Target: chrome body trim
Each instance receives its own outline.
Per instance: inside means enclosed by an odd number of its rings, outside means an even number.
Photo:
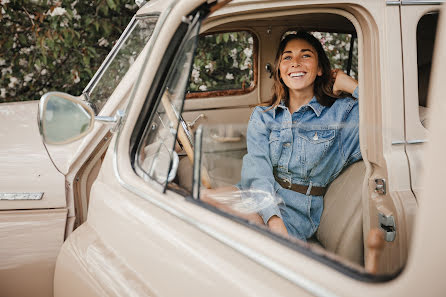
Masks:
[[[194,156],[195,160],[193,164],[193,194],[193,198],[199,200],[200,184],[201,177],[200,175],[201,171],[199,170],[201,165],[202,153],[201,155],[202,147],[202,141],[203,127],[201,124],[197,129],[195,133],[195,142],[196,146],[194,148]]]
[[[95,116],[95,121],[101,122],[104,123],[117,123],[117,119],[115,115],[114,117],[108,116]]]
[[[407,141],[407,144],[415,144],[426,143],[429,141],[425,139],[413,139],[415,140],[411,140]]]
[[[11,193],[3,192],[1,193],[0,194],[0,200],[41,200],[43,196],[44,193],[42,192],[21,192]]]
[[[398,140],[396,141],[392,141],[392,143],[390,144],[395,145],[399,145],[407,143],[403,140]]]
[[[398,5],[396,6],[403,5],[440,5],[444,3],[446,1],[444,0],[429,1],[427,0],[407,0],[393,1],[389,1],[389,0],[385,3],[389,6],[393,6]]]
[[[188,216],[160,200],[154,198],[137,188],[126,183],[120,175],[118,165],[118,145],[122,130],[118,130],[115,140],[113,156],[112,161],[114,174],[120,185],[127,190],[144,199],[163,210],[175,216],[184,222],[194,227],[231,248],[255,262],[280,276],[298,286],[309,293],[319,297],[336,297],[337,295],[302,275],[298,274],[275,261],[238,242],[208,226]],[[157,40],[161,28],[170,12],[176,4],[176,1],[172,1],[168,8],[162,13],[151,39],[151,45],[145,58],[144,66],[151,55],[151,50],[155,41]],[[134,99],[136,91],[140,84],[142,79],[140,74],[130,96],[125,114],[128,115]]]
[[[413,139],[415,140],[410,140],[406,141],[402,140],[394,141],[393,140],[392,145],[409,144],[415,144],[426,143],[429,141],[426,139]]]

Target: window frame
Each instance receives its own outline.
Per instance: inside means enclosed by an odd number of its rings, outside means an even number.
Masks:
[[[155,28],[161,16],[159,12],[150,13],[141,15],[134,15],[122,34],[113,47],[100,66],[92,78],[82,92],[82,94],[89,103],[91,95],[111,65],[122,48],[126,43],[133,32],[140,22],[146,19],[151,18],[156,18]],[[101,111],[108,101],[109,97],[105,101],[98,112],[94,110],[96,114],[101,114]],[[153,36],[153,31],[152,34],[149,38],[149,43]],[[142,53],[144,46],[138,55],[135,59]],[[125,74],[120,78],[122,79]],[[112,93],[117,89],[115,88]],[[119,85],[119,81],[117,85]]]
[[[198,9],[196,9],[189,14],[190,19],[187,22],[183,21],[177,29],[170,41],[166,51],[161,60],[160,65],[152,83],[152,87],[148,93],[142,110],[139,116],[131,136],[131,155],[130,153],[132,167],[136,174],[145,181],[152,185],[156,184],[161,186],[164,194],[169,184],[166,175],[166,180],[163,184],[153,179],[142,167],[140,163],[139,157],[143,142],[150,133],[148,130],[156,115],[159,107],[161,103],[164,91],[167,87],[172,67],[176,66],[177,54],[183,50],[190,32],[194,26],[198,26],[197,30],[200,29],[203,18],[208,12]],[[184,94],[179,111],[180,117],[175,128],[176,132],[174,136],[174,144],[173,151],[178,137],[178,130],[181,129],[181,115],[183,111],[186,92]],[[196,54],[196,43],[198,39],[198,34],[195,40],[193,53]],[[169,163],[168,173],[172,166],[172,158]],[[192,69],[191,65],[188,76],[190,77]],[[140,119],[145,113],[144,120]]]

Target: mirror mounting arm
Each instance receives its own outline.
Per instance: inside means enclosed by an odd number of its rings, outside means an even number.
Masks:
[[[117,132],[120,128],[122,124],[125,113],[123,110],[118,110],[115,115],[116,116],[110,117],[112,116],[95,116],[95,121],[97,121],[106,124],[114,124],[114,126],[109,130],[113,133]]]

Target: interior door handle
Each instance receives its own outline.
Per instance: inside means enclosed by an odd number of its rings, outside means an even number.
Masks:
[[[199,119],[204,118],[206,118],[205,114],[202,113],[200,114],[191,122],[187,122],[187,125],[190,127],[188,128],[193,128],[193,127]]]

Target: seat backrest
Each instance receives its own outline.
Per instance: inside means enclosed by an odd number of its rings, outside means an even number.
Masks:
[[[353,164],[342,172],[330,185],[324,197],[324,208],[321,219],[320,225],[316,234],[317,239],[323,246],[327,250],[360,265],[364,265],[364,257],[362,199],[362,186],[366,170],[363,160]]]

